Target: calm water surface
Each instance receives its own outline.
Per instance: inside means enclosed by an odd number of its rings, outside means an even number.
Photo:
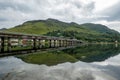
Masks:
[[[73,56],[74,57],[79,60],[80,61],[78,61],[74,63],[67,62],[60,64],[59,64],[52,66],[48,66],[45,64],[40,65],[27,63],[23,62],[22,60],[17,58],[13,56],[8,57],[0,58],[0,80],[120,80],[120,53],[120,46],[118,45],[85,45],[87,46],[76,47],[78,48],[67,49],[63,51],[66,52]]]

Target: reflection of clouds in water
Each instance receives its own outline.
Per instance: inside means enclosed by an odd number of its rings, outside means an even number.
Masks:
[[[120,74],[120,67],[118,65],[116,66],[109,63],[109,64],[110,65],[99,65],[99,64],[104,62],[96,63],[85,63],[80,61],[75,63],[65,63],[54,66],[48,67],[50,66],[43,65],[39,65],[27,64],[18,59],[14,58],[15,57],[11,57],[2,61],[1,59],[0,62],[0,63],[4,62],[3,66],[2,67],[4,66],[8,66],[9,65],[11,66],[11,67],[7,67],[1,68],[1,65],[0,66],[0,70],[3,69],[2,71],[5,73],[11,72],[10,74],[7,74],[3,77],[5,77],[5,80],[119,80],[120,78],[118,75]],[[11,70],[12,64],[11,65],[9,64],[12,63],[13,63],[16,65],[14,66],[13,64],[13,70]],[[110,61],[112,61],[111,59],[119,59],[117,58],[112,58],[111,57]],[[6,70],[7,68],[7,71],[6,72],[3,70]],[[107,60],[105,61],[107,62]],[[114,61],[116,60],[112,60]],[[120,59],[120,56],[119,57]],[[109,59],[108,61],[109,62]]]
[[[100,70],[102,70],[104,73],[107,73],[109,75],[113,76],[114,77],[117,78],[117,80],[120,80],[120,76],[119,75],[120,75],[120,55],[118,55],[114,57],[109,58],[109,59],[106,60],[101,62],[94,62],[94,63],[91,63],[92,65],[97,65],[97,66]],[[98,66],[99,65],[99,66]]]
[[[119,55],[112,57],[104,61],[100,62],[94,62],[91,64],[95,64],[104,65],[104,66],[109,65],[120,66],[120,55]]]
[[[64,66],[66,65],[66,67],[59,66],[60,65],[52,67],[48,67],[44,65],[40,66],[38,65],[32,66],[34,65],[27,65],[23,67],[27,67],[28,68],[24,70],[24,69],[20,71],[13,72],[8,76],[7,76],[6,80],[17,80],[15,79],[20,80],[94,80],[94,78],[91,73],[91,72],[87,70],[85,70],[79,69],[81,70],[76,69],[72,64],[66,64]]]

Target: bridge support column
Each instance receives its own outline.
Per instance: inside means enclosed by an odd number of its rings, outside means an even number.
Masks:
[[[59,40],[59,47],[63,46],[61,44],[61,42],[63,41]]]
[[[57,40],[55,40],[55,46],[57,49],[58,44],[57,46]]]
[[[10,52],[11,50],[11,44],[10,37],[8,37],[7,40],[7,51]]]
[[[73,46],[73,41],[71,41],[71,45]]]
[[[67,46],[69,46],[69,41],[67,41]]]
[[[75,47],[77,45],[77,41],[75,41]]]
[[[63,47],[65,47],[65,40],[63,40]]]
[[[65,47],[67,47],[67,40],[65,40]]]
[[[62,47],[64,47],[64,40],[62,40]]]
[[[55,39],[53,43],[55,49],[56,46],[56,41]]]
[[[45,43],[43,39],[41,41],[41,48],[44,48],[44,43]]]
[[[63,40],[61,40],[61,47],[63,47]]]
[[[69,41],[67,41],[67,46],[69,46]]]
[[[56,40],[55,39],[56,47],[58,47],[58,41]]]
[[[76,45],[76,41],[74,41],[74,47]]]
[[[72,41],[72,45],[75,46],[74,41]]]
[[[35,49],[37,49],[36,46],[36,41],[38,40],[34,39],[33,40],[33,49],[37,50]]]
[[[52,40],[50,38],[49,43],[49,48],[53,47],[52,46]]]
[[[63,41],[63,46],[66,47],[66,40]]]
[[[72,46],[72,41],[70,41],[70,46]]]
[[[41,48],[46,48],[46,39],[45,39],[43,40],[42,41],[42,45],[43,47]]]
[[[68,46],[70,46],[70,41],[67,42],[69,43]]]
[[[38,45],[39,45],[38,47],[40,50],[41,46],[41,39],[38,39]]]
[[[55,46],[59,47],[59,40],[56,40],[56,44],[58,45]]]
[[[68,41],[66,39],[65,44],[67,48],[68,45]]]
[[[5,46],[5,37],[1,37],[1,52],[4,52]]]
[[[69,46],[69,41],[67,41],[67,46]]]
[[[63,40],[63,47],[65,47],[65,40]]]
[[[71,46],[73,46],[73,41],[71,41]]]

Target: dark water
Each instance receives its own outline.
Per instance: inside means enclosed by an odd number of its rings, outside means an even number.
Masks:
[[[0,58],[0,80],[120,80],[120,53],[120,46],[118,45],[85,45],[87,46],[82,46],[77,48],[73,48],[65,50],[63,51],[65,52],[79,60],[80,61],[78,61],[74,63],[67,62],[60,64],[52,66],[46,66],[45,64],[41,65],[29,64],[24,62],[20,59],[13,57],[14,56],[8,57]]]

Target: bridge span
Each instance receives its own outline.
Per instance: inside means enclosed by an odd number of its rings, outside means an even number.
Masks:
[[[82,42],[81,40],[73,39],[59,37],[49,36],[36,35],[30,34],[16,33],[4,32],[0,32],[0,54],[3,54],[16,51],[23,51],[33,49],[31,50],[36,50],[44,48],[56,48],[63,47],[76,46],[80,45]]]

